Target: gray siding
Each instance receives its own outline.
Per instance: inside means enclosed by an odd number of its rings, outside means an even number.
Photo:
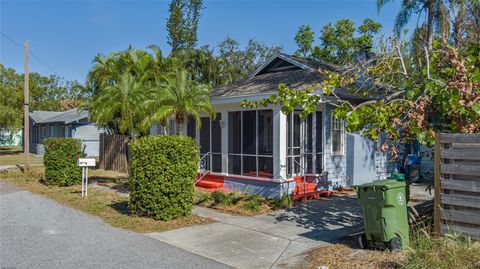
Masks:
[[[357,185],[374,181],[377,177],[378,157],[378,153],[376,150],[376,144],[375,142],[363,137],[359,134],[347,133],[347,164],[348,186]]]
[[[323,114],[324,121],[324,130],[325,134],[324,138],[324,171],[328,172],[328,180],[331,181],[333,187],[346,186],[347,184],[346,158],[345,154],[346,152],[346,143],[345,143],[344,147],[345,151],[343,155],[332,155],[331,123],[331,114],[333,111],[333,107],[327,106]],[[345,136],[344,141],[346,142],[346,138]]]
[[[83,141],[85,153],[88,156],[99,156],[99,134],[103,131],[98,128],[93,122],[88,124],[82,125],[77,125],[72,133],[72,137]]]

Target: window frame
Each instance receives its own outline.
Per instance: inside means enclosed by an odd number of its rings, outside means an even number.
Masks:
[[[331,156],[344,156],[345,154],[345,123],[343,120],[339,120],[335,118],[333,114],[330,115],[331,119],[330,125],[331,143]],[[334,136],[336,131],[340,132],[339,133],[339,143],[340,149],[335,151],[334,146],[334,142],[333,144]]]

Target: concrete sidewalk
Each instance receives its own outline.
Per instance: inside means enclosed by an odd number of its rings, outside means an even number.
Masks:
[[[194,210],[194,214],[215,219],[217,223],[199,226],[190,227],[159,233],[151,233],[146,235],[161,241],[237,268],[295,268],[300,264],[308,251],[348,235],[361,231],[362,225],[361,213],[355,197],[349,196],[337,196],[303,203],[291,209],[279,211],[269,214],[252,217],[236,216],[197,206]]]

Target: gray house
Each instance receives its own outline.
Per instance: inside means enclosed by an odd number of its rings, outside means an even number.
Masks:
[[[278,92],[278,84],[283,83],[293,89],[303,89],[325,79],[317,70],[321,68],[336,71],[338,67],[315,60],[282,54],[278,54],[266,62],[246,79],[216,88],[212,91],[211,101],[217,112],[216,118],[202,117],[202,128],[196,131],[194,120],[189,120],[183,127],[187,134],[196,140],[200,148],[201,160],[200,175],[197,187],[209,190],[217,189],[246,191],[270,197],[275,197],[282,193],[297,195],[367,182],[388,177],[391,169],[387,155],[379,151],[378,143],[370,141],[357,134],[346,132],[344,122],[331,117],[335,107],[330,104],[335,99],[331,96],[322,96],[326,100],[317,106],[317,111],[304,119],[300,118],[301,107],[287,115],[283,114],[279,105],[255,108],[245,108],[240,105],[243,100],[255,101],[260,100]],[[370,99],[352,94],[347,89],[335,89],[335,95],[353,103],[360,103]],[[161,134],[163,129],[153,125],[150,134]],[[171,121],[168,133],[176,133],[175,121]]]
[[[43,140],[50,137],[69,137],[79,139],[83,142],[85,152],[87,156],[99,156],[99,134],[104,131],[98,128],[95,124],[89,121],[88,111],[75,108],[69,110],[60,112],[46,111],[34,111],[30,112],[30,152],[39,155],[43,155],[45,151],[44,149]]]

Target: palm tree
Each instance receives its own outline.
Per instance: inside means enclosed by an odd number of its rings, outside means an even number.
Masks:
[[[96,97],[92,103],[89,113],[92,120],[101,126],[113,126],[113,128],[118,130],[120,134],[125,134],[135,138],[135,137],[148,131],[145,127],[141,127],[138,123],[145,115],[143,107],[145,101],[146,93],[145,86],[132,75],[129,73],[125,72],[118,76],[118,81],[114,84],[106,85]]]
[[[402,0],[401,9],[397,15],[395,21],[394,30],[398,36],[405,25],[406,26],[410,19],[412,13],[417,13],[426,12],[427,16],[426,23],[426,34],[425,43],[429,51],[432,47],[434,34],[434,27],[437,28],[437,32],[441,34],[444,39],[446,39],[449,32],[450,23],[448,3],[455,4],[460,1],[456,0]],[[379,11],[387,3],[394,0],[377,0],[377,7]]]
[[[183,69],[178,69],[174,72],[171,72],[158,78],[157,86],[150,90],[149,95],[150,99],[147,103],[147,109],[149,113],[149,117],[144,121],[144,125],[148,127],[150,123],[157,123],[164,122],[169,116],[174,116],[176,122],[179,126],[179,134],[183,135],[183,125],[189,118],[193,118],[197,124],[198,129],[201,125],[200,114],[206,114],[215,117],[215,111],[210,102],[210,94],[211,90],[209,85],[205,84],[201,84],[190,79],[189,73]]]

